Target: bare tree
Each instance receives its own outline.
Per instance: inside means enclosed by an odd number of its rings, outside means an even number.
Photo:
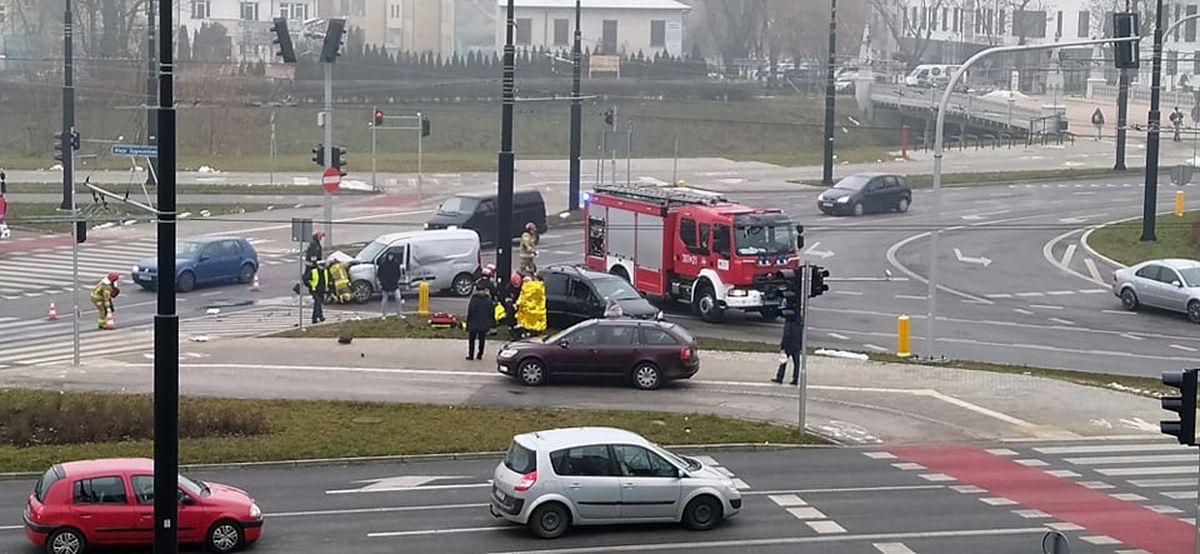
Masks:
[[[891,40],[895,42],[898,48],[897,57],[910,67],[920,63],[931,43],[936,26],[929,24],[927,13],[934,12],[939,20],[943,9],[960,8],[960,0],[917,0],[910,2],[895,0],[870,0],[870,8]],[[967,18],[964,10],[961,22],[966,25]],[[917,17],[910,17],[912,8],[916,9]]]

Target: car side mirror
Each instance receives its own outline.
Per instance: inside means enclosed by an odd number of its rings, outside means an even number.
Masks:
[[[1172,282],[1172,285],[1178,288],[1182,288],[1182,284],[1180,281],[1176,280]]]
[[[558,341],[558,346],[563,349],[567,349],[569,346],[569,341],[565,339],[563,339]]]
[[[196,503],[195,499],[185,493],[181,492],[180,493],[179,503],[183,505],[193,505]]]

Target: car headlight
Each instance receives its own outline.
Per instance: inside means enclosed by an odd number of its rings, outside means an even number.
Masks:
[[[743,297],[747,295],[747,291],[742,289],[732,289],[728,291],[728,296],[739,297]]]
[[[430,228],[430,224],[427,222],[425,222],[423,228],[427,230]]]
[[[140,272],[140,267],[136,265],[132,267],[132,273],[136,273]]]
[[[256,519],[261,517],[262,513],[260,507],[256,503],[252,503],[250,509],[250,517]]]
[[[731,490],[736,490],[735,482],[731,479],[726,477],[721,479],[721,483],[727,488]]]
[[[663,321],[665,318],[664,311],[660,310],[655,314],[654,319],[658,321]]]
[[[836,201],[839,203],[845,203],[849,202],[850,198],[849,196],[843,196]]]
[[[498,355],[500,359],[510,359],[516,356],[519,350],[513,349],[504,349],[500,351]]]

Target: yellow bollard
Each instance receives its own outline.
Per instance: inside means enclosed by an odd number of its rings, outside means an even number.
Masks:
[[[1180,190],[1175,192],[1175,196],[1174,215],[1177,217],[1183,217],[1184,211],[1184,206],[1185,200],[1184,191]]]
[[[900,315],[898,318],[898,347],[897,356],[904,358],[910,357],[912,355],[910,351],[910,318],[906,315]]]
[[[429,284],[425,281],[421,281],[418,287],[418,316],[429,316]]]

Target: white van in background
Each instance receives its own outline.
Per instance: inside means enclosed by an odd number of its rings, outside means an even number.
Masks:
[[[908,86],[919,87],[939,87],[944,88],[954,73],[961,66],[954,64],[922,64],[915,67],[905,78],[905,83]]]
[[[428,281],[431,291],[448,291],[459,296],[468,296],[472,293],[475,279],[480,270],[481,257],[479,236],[475,231],[464,229],[413,231],[388,234],[378,237],[361,250],[349,264],[349,273],[354,300],[359,303],[364,303],[379,294],[376,277],[377,263],[388,253],[394,253],[406,269],[410,291],[414,290],[421,281]]]

